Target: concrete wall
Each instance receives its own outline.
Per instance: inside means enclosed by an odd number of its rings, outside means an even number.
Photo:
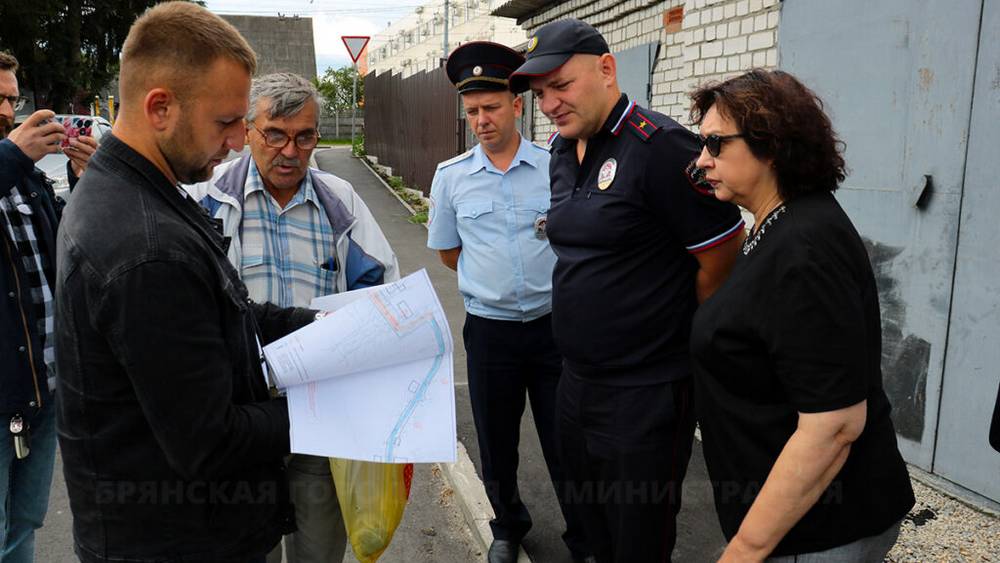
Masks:
[[[595,26],[606,38],[613,53],[650,42],[660,42],[661,47],[652,78],[653,95],[651,108],[686,124],[689,102],[686,93],[702,82],[729,77],[753,68],[775,68],[777,64],[777,32],[780,16],[780,2],[776,0],[669,0],[665,1],[633,0],[569,0],[523,20],[521,24],[529,34],[546,23],[567,17],[577,17]],[[536,108],[534,135],[535,140],[544,141],[556,129]],[[683,20],[679,30],[668,33],[664,21],[666,12],[672,8],[683,8]]]
[[[316,60],[312,19],[303,17],[275,17],[232,15],[222,15],[221,17],[233,24],[248,41],[258,56],[258,75],[276,72],[292,72],[310,79],[316,77]]]

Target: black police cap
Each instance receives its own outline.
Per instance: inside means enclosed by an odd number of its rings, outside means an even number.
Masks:
[[[530,78],[550,74],[567,62],[575,54],[590,54],[599,55],[610,52],[607,42],[597,30],[587,23],[577,19],[569,18],[547,24],[539,29],[529,41],[526,56],[526,62],[514,71],[510,77],[510,89],[517,94],[527,90]]]
[[[456,87],[459,93],[481,90],[494,91],[508,90],[508,79],[513,70],[524,63],[524,57],[513,49],[496,43],[481,41],[465,44],[455,49],[447,59],[446,70],[449,79]]]

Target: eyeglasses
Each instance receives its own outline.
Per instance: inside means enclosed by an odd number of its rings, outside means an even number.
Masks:
[[[713,134],[706,137],[700,137],[701,146],[707,148],[709,153],[712,157],[718,157],[725,142],[732,139],[745,137],[745,135],[741,133],[742,134],[722,135]]]
[[[251,122],[247,126],[257,131],[262,137],[265,143],[268,147],[282,149],[286,147],[291,137],[281,130],[273,129],[260,130]],[[297,134],[294,138],[295,146],[302,150],[309,150],[315,148],[318,143],[320,136],[319,132],[315,130],[310,130]]]
[[[8,96],[0,95],[0,104],[1,106],[4,100],[10,103],[14,110],[14,111],[18,111],[22,109],[25,105],[27,101],[27,98],[22,96]]]

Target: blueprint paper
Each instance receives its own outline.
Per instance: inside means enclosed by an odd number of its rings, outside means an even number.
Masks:
[[[383,462],[455,462],[456,456],[455,414],[453,372],[453,344],[446,318],[424,269],[394,283],[316,299],[312,306],[335,312],[263,348],[275,381],[287,391],[293,453]]]

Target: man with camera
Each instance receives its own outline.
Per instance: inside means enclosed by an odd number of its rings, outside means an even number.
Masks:
[[[0,300],[0,423],[7,427],[0,442],[0,562],[32,562],[34,549],[34,531],[42,526],[46,512],[53,467],[56,438],[52,391],[54,383],[53,292],[55,280],[55,234],[63,203],[54,196],[49,180],[34,165],[45,155],[58,152],[65,136],[63,126],[52,121],[53,111],[42,109],[29,116],[20,127],[14,128],[14,113],[24,106],[16,76],[19,61],[7,52],[0,52]],[[92,139],[71,141],[65,152],[70,159],[70,178],[73,183],[83,171],[97,144]]]

